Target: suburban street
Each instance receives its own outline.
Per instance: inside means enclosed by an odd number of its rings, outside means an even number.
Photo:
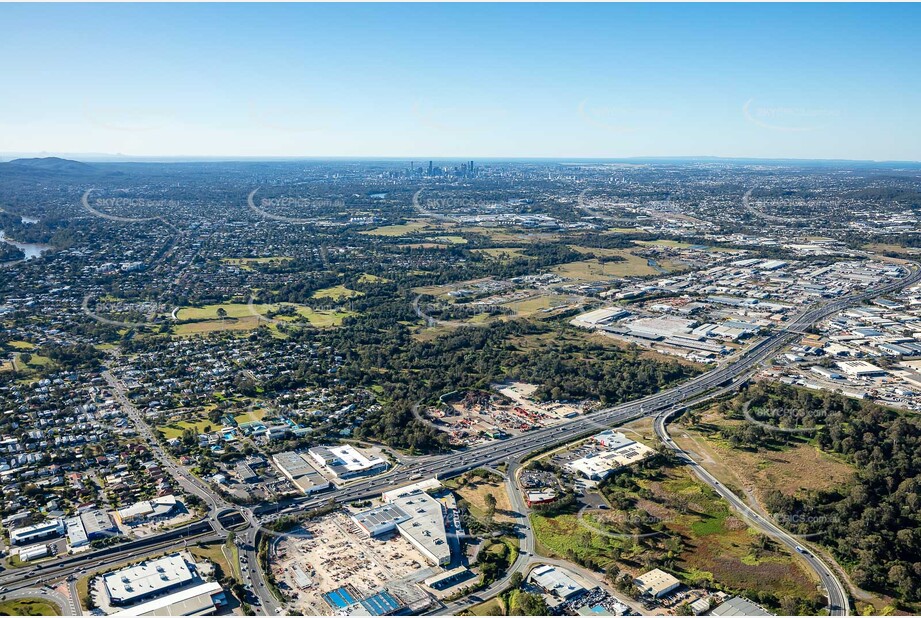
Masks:
[[[391,473],[350,484],[339,490],[250,509],[233,506],[164,451],[140,413],[127,396],[124,387],[109,371],[103,374],[120,404],[126,409],[139,434],[146,439],[159,461],[184,490],[201,498],[208,507],[208,517],[180,529],[123,545],[60,559],[25,573],[16,572],[0,575],[0,584],[16,591],[75,575],[117,560],[135,559],[174,547],[179,542],[224,542],[228,533],[218,514],[234,511],[242,514],[248,527],[239,532],[237,542],[247,564],[242,570],[247,588],[254,595],[253,612],[272,616],[282,611],[282,606],[269,590],[257,558],[259,535],[272,533],[264,527],[283,515],[298,515],[325,505],[371,498],[392,487],[424,476],[449,478],[478,467],[505,463],[508,467],[507,488],[522,536],[519,557],[505,575],[475,598],[487,599],[506,588],[513,572],[525,570],[533,558],[534,544],[523,499],[511,480],[523,460],[534,453],[570,442],[593,432],[647,416],[656,416],[656,431],[668,447],[677,450],[665,427],[666,418],[689,402],[700,403],[736,389],[765,361],[798,337],[809,326],[843,308],[921,281],[921,271],[915,270],[906,277],[882,287],[807,309],[783,328],[771,334],[728,363],[667,390],[630,402],[600,410],[555,426],[537,430],[521,436],[452,453],[414,458]],[[758,527],[796,551],[797,539],[750,509],[697,464],[692,464],[696,474]],[[850,610],[844,588],[828,567],[812,553],[799,552],[821,580],[829,598],[830,613],[845,616]],[[439,613],[452,613],[476,603],[472,600],[462,600],[440,608]]]

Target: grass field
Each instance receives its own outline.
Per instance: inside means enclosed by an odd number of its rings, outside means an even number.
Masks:
[[[521,247],[501,247],[499,248],[472,249],[473,252],[482,254],[501,261],[507,261],[516,258],[529,257],[523,254],[525,248]]]
[[[539,242],[549,242],[559,240],[560,234],[541,232],[523,232],[516,228],[470,226],[456,228],[456,233],[466,233],[482,235],[487,237],[492,241],[498,243],[508,243],[513,244]]]
[[[202,546],[194,546],[190,548],[190,552],[196,557],[210,561],[218,566],[225,575],[233,578],[240,582],[243,581],[240,571],[239,562],[239,556],[237,548],[233,544],[232,554],[229,560],[227,545],[220,543],[213,543]]]
[[[485,495],[491,493],[496,499],[496,509],[493,521],[500,522],[512,522],[513,518],[510,513],[511,507],[504,483],[488,481],[474,476],[466,475],[447,485],[451,488],[458,497],[468,502],[471,514],[478,519],[483,520],[486,512]]]
[[[809,492],[838,489],[846,492],[856,473],[854,467],[832,455],[823,452],[808,442],[804,442],[779,450],[762,448],[755,451],[733,448],[718,435],[719,428],[739,425],[746,421],[726,419],[713,410],[704,414],[697,426],[690,428],[679,424],[674,426],[673,437],[680,446],[702,458],[711,472],[729,486],[740,487],[752,493],[763,507],[763,498],[768,489],[776,489],[789,496],[803,495]]]
[[[913,248],[907,248],[900,245],[888,243],[873,243],[871,244],[867,244],[862,247],[866,250],[871,251],[876,253],[891,252],[906,255],[916,255],[921,254],[921,249]]]
[[[158,427],[167,439],[172,439],[181,436],[186,429],[191,429],[197,434],[204,433],[206,428],[210,426],[212,430],[220,429],[220,423],[215,423],[207,419],[201,419],[192,421],[181,421]]]
[[[655,269],[648,265],[646,259],[628,253],[627,261],[602,263],[595,259],[585,260],[563,264],[552,269],[555,274],[578,281],[591,282],[601,281],[613,278],[622,277],[652,275],[658,273]]]
[[[474,284],[489,281],[490,277],[440,285],[424,286],[413,288],[414,293],[435,296],[440,296],[448,293],[452,291],[470,287]]]
[[[51,616],[62,615],[61,609],[51,602],[45,599],[35,598],[28,598],[26,599],[20,599],[0,601],[0,615],[9,616]]]
[[[245,413],[236,415],[234,418],[238,424],[241,424],[249,422],[261,421],[269,411],[267,409],[260,407],[254,407]]]
[[[224,303],[218,304],[206,305],[202,307],[183,307],[177,313],[177,319],[180,321],[217,319],[217,310],[222,307],[227,314],[225,318],[238,318],[251,317],[252,315],[246,303]],[[254,305],[254,309],[258,312],[263,313],[271,307],[270,305]]]
[[[421,221],[411,221],[405,224],[384,226],[362,232],[362,234],[378,236],[393,237],[398,237],[412,234],[431,227],[428,223]]]
[[[483,603],[473,606],[469,611],[476,616],[506,616],[506,610],[501,598],[497,596]]]
[[[177,312],[177,319],[189,322],[177,324],[174,328],[174,333],[181,336],[221,331],[237,331],[252,330],[269,323],[252,314],[249,306],[245,303],[226,303],[197,307],[184,307]],[[306,306],[287,303],[279,304],[254,304],[252,310],[263,316],[283,306],[294,306],[297,314],[307,319],[312,326],[321,328],[341,325],[344,318],[354,315],[351,311],[315,310]],[[217,317],[217,308],[223,308],[227,313],[227,317],[223,319]],[[278,321],[292,321],[293,317],[279,316]]]
[[[20,350],[30,350],[35,348],[34,344],[25,341],[17,340],[7,342],[7,345],[15,349]]]
[[[317,299],[326,298],[331,298],[335,300],[352,298],[365,295],[361,292],[349,289],[342,285],[336,286],[319,290],[313,293],[312,297]]]
[[[615,492],[622,492],[635,505],[627,511],[605,511],[602,517],[589,516],[586,521],[573,513],[548,518],[534,512],[531,517],[540,552],[565,559],[571,557],[595,561],[600,565],[610,564],[616,554],[621,557],[617,564],[624,570],[637,575],[649,557],[677,556],[671,571],[686,582],[709,580],[733,591],[766,590],[780,597],[790,595],[799,598],[811,598],[815,593],[814,583],[795,557],[778,547],[759,544],[762,537],[734,515],[727,503],[708,487],[697,481],[686,468],[662,469],[652,478],[638,478],[639,490],[615,488]],[[638,513],[662,523],[662,532],[650,537],[633,537],[623,525],[623,516],[636,517]]]
[[[689,248],[693,246],[692,244],[668,239],[659,239],[650,241],[637,240],[633,241],[635,244],[643,246],[657,246],[679,248]]]
[[[543,295],[535,297],[503,304],[502,306],[512,309],[518,317],[524,317],[529,316],[549,308],[567,304],[570,300],[568,297],[560,295]]]
[[[388,283],[390,280],[386,278],[371,274],[363,273],[358,280],[359,283]]]
[[[194,322],[176,325],[173,329],[173,333],[178,336],[183,336],[200,334],[204,334],[221,331],[240,331],[253,330],[265,323],[255,316],[248,316],[241,318],[219,320],[215,319],[198,322]]]

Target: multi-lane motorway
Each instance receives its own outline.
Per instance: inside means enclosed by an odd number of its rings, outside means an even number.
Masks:
[[[295,515],[333,502],[342,503],[374,497],[392,487],[425,477],[452,477],[477,467],[508,463],[510,475],[519,462],[530,454],[570,442],[590,433],[646,416],[661,418],[661,439],[674,450],[664,422],[667,414],[690,402],[702,402],[737,387],[766,360],[799,336],[808,327],[843,308],[921,281],[921,270],[914,270],[901,279],[862,293],[851,295],[811,307],[730,362],[672,388],[638,400],[591,413],[556,426],[538,430],[497,443],[492,443],[444,455],[417,458],[386,475],[360,481],[326,494],[248,509],[233,506],[163,451],[139,412],[125,395],[123,386],[110,374],[106,378],[140,433],[147,438],[157,457],[184,490],[202,498],[209,507],[209,517],[190,526],[185,539],[199,541],[217,541],[227,538],[227,532],[218,515],[231,509],[241,511],[248,528],[241,534],[241,555],[246,558],[245,580],[260,613],[275,614],[282,609],[270,592],[256,557],[259,535],[267,531],[265,526],[282,515]],[[146,555],[175,546],[180,539],[174,532],[145,539],[142,544],[136,542],[61,559],[43,569],[0,575],[0,585],[20,589],[80,574],[86,569]],[[819,575],[827,592],[831,613],[848,614],[847,596],[839,581],[819,558],[807,551],[800,554]],[[761,528],[795,549],[798,543],[795,538],[756,513],[750,512],[750,518]],[[701,468],[695,465],[696,472],[736,508],[744,513],[748,507]],[[519,560],[525,560],[532,551],[532,543],[527,536]],[[523,565],[517,563],[508,575]]]
[[[801,335],[807,327],[846,307],[917,282],[921,279],[921,271],[915,270],[906,277],[873,290],[840,298],[805,310],[782,328],[777,330],[747,350],[733,361],[671,388],[641,399],[591,413],[555,426],[537,430],[497,443],[486,444],[445,455],[426,457],[385,475],[357,482],[320,496],[297,499],[281,505],[273,505],[257,510],[257,514],[266,514],[262,521],[270,521],[279,516],[321,506],[329,501],[344,502],[372,497],[386,490],[388,486],[403,483],[422,476],[451,477],[480,466],[500,463],[535,451],[571,441],[584,434],[646,416],[652,416],[678,403],[695,398],[751,371]]]
[[[695,475],[707,484],[731,505],[733,509],[740,513],[756,528],[766,533],[785,546],[792,552],[798,553],[802,558],[817,575],[827,596],[829,615],[849,615],[849,604],[846,590],[832,570],[819,558],[807,549],[804,542],[782,529],[769,519],[758,514],[733,492],[728,489],[673,441],[668,432],[667,425],[668,418],[687,406],[678,406],[655,417],[654,426],[656,433],[666,446],[690,465]]]
[[[915,269],[903,278],[864,292],[850,295],[808,308],[785,325],[747,350],[733,361],[672,388],[647,397],[592,413],[556,426],[535,431],[498,443],[492,443],[446,455],[429,457],[383,476],[359,482],[323,496],[296,500],[287,505],[276,505],[262,521],[271,521],[282,513],[291,513],[321,506],[333,500],[339,503],[376,496],[388,488],[424,476],[451,477],[481,466],[505,462],[512,465],[528,454],[577,439],[583,435],[645,416],[658,416],[689,402],[700,403],[736,388],[765,361],[802,334],[806,328],[843,309],[873,297],[900,289],[921,281],[921,270]],[[804,558],[820,577],[827,592],[831,613],[847,614],[849,610],[846,594],[842,585],[821,560],[810,553],[802,553]],[[774,524],[753,513],[753,521],[795,549],[797,544],[793,537]],[[744,511],[748,507],[732,493],[720,488],[719,493],[738,509]],[[715,487],[720,487],[711,476]],[[671,440],[663,433],[662,438]]]

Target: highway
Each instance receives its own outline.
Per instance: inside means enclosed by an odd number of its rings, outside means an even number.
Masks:
[[[673,441],[667,430],[667,422],[670,417],[689,406],[680,405],[655,417],[654,426],[656,433],[663,443],[678,456],[689,464],[694,474],[713,489],[737,511],[745,517],[751,525],[769,535],[782,544],[795,554],[799,554],[816,574],[820,580],[827,596],[829,615],[849,615],[849,605],[847,592],[837,577],[827,565],[813,553],[804,547],[805,543],[782,529],[769,519],[758,514],[733,492],[728,489]]]
[[[428,457],[386,475],[363,481],[321,496],[296,499],[285,505],[273,505],[272,512],[259,520],[264,524],[284,514],[294,514],[325,505],[332,501],[339,503],[374,497],[392,487],[423,477],[452,477],[478,467],[507,462],[511,475],[516,464],[529,454],[573,441],[590,433],[646,416],[658,416],[688,402],[701,403],[737,388],[764,362],[802,335],[808,327],[841,310],[870,298],[891,292],[921,281],[921,270],[913,270],[903,278],[864,292],[849,295],[806,309],[787,324],[750,348],[733,361],[669,389],[644,398],[588,414],[553,427],[532,431],[520,436],[445,455]],[[841,584],[824,563],[810,553],[802,556],[820,577],[826,590],[831,610],[835,615],[846,615],[849,611],[846,594]],[[753,519],[760,528],[792,543],[794,551],[797,544],[793,537],[771,522],[753,513]],[[719,492],[734,506],[743,511],[748,508],[733,494],[722,488]],[[490,593],[508,580],[504,579],[488,589]],[[516,562],[507,576],[522,566]],[[468,604],[457,603],[457,610]],[[481,597],[489,598],[484,590]]]
[[[444,455],[427,457],[391,473],[363,481],[320,496],[294,500],[290,505],[281,509],[282,513],[317,507],[332,500],[339,502],[368,498],[387,490],[388,486],[410,481],[411,477],[430,476],[451,477],[480,466],[506,462],[537,450],[568,442],[597,429],[623,423],[645,416],[652,416],[676,404],[699,396],[749,372],[800,336],[811,325],[847,307],[918,282],[921,278],[921,270],[915,270],[906,277],[868,291],[843,297],[805,310],[784,326],[750,348],[735,360],[667,390],[633,401],[591,413],[555,426],[537,430],[499,442],[495,442]],[[269,521],[279,515],[269,515]]]
[[[393,487],[427,477],[452,477],[478,467],[506,463],[511,477],[521,461],[534,453],[576,440],[583,436],[645,416],[660,417],[690,402],[699,403],[735,388],[763,363],[817,322],[846,307],[918,282],[921,278],[921,270],[914,270],[901,279],[868,291],[843,297],[808,309],[731,361],[674,387],[640,399],[594,412],[554,426],[533,431],[517,437],[442,455],[419,457],[388,474],[360,481],[331,492],[252,508],[241,508],[229,503],[186,468],[173,460],[161,447],[140,413],[127,396],[123,385],[108,371],[103,375],[139,433],[145,438],[158,459],[184,490],[201,498],[210,507],[207,519],[191,523],[186,541],[223,542],[228,532],[217,515],[230,510],[240,511],[248,526],[237,541],[248,568],[243,569],[254,612],[269,615],[280,613],[283,609],[268,589],[256,555],[260,535],[274,535],[265,526],[283,515],[298,515],[333,502],[342,503],[375,497]],[[0,575],[0,586],[20,589],[83,573],[87,570],[173,548],[180,538],[172,531],[138,541],[55,560],[32,570],[19,569]],[[801,554],[820,576],[827,591],[832,612],[840,615],[848,612],[847,598],[841,585],[826,566],[810,552]],[[533,541],[519,493],[510,486],[509,496],[519,496],[512,506],[525,518],[520,529],[527,530],[518,560],[505,576],[481,595],[493,594],[507,584],[512,572],[520,569],[533,551]],[[774,524],[752,512],[752,518],[762,529],[796,548],[796,539]],[[742,512],[749,507],[723,488],[716,490]]]

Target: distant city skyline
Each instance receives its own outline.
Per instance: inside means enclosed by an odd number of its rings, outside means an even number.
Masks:
[[[452,159],[705,157],[921,161],[921,75],[916,52],[921,6],[901,4],[564,4],[311,4],[251,5],[3,4],[0,10],[6,33],[0,45],[5,62],[0,101],[0,153],[122,155],[126,158],[375,158]]]

